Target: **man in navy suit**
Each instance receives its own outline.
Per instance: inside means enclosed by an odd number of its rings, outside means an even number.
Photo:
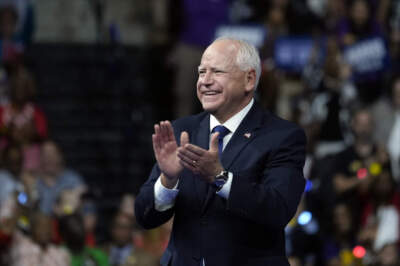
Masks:
[[[142,187],[135,203],[135,214],[139,224],[148,229],[156,227],[175,217],[169,244],[161,259],[161,265],[184,266],[272,266],[289,265],[285,253],[284,228],[295,213],[304,188],[304,181],[302,170],[304,164],[306,139],[303,130],[294,124],[281,119],[262,109],[253,99],[261,71],[259,55],[253,46],[243,41],[227,38],[215,40],[205,51],[198,69],[197,95],[205,112],[177,120],[172,124],[167,120],[155,125],[155,131],[152,137],[154,151],[157,162],[152,171],[148,180]]]

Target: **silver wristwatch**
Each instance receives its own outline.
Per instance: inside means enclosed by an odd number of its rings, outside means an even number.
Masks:
[[[228,171],[222,170],[219,174],[215,176],[215,180],[214,180],[213,184],[217,189],[217,191],[219,191],[227,181],[229,176]]]

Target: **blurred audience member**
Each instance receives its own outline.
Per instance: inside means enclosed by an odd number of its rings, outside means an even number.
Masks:
[[[58,146],[55,142],[48,140],[43,143],[41,149],[41,172],[37,184],[37,188],[39,196],[39,206],[40,210],[47,214],[51,214],[58,198],[59,202],[58,206],[62,208],[60,211],[70,214],[79,206],[80,197],[86,190],[86,186],[81,176],[73,170],[66,168],[63,156]]]
[[[364,38],[370,37],[374,35],[382,35],[382,28],[378,23],[373,12],[373,8],[368,0],[350,0],[349,13],[348,18],[344,19],[339,25],[339,38],[342,45],[350,45]]]
[[[19,231],[16,231],[14,236],[10,253],[11,255],[11,266],[70,266],[70,260],[67,251],[50,243],[52,231],[51,230],[51,218],[41,213],[34,213],[31,219],[31,236],[27,236],[23,233]]]
[[[356,216],[359,220],[360,202],[360,195],[364,195],[368,191],[371,184],[378,174],[381,167],[388,162],[388,156],[384,149],[376,144],[373,140],[372,130],[374,126],[371,113],[366,109],[357,109],[354,113],[351,120],[351,128],[354,136],[354,140],[353,144],[335,156],[335,161],[333,179],[333,187],[338,199],[346,199],[355,209],[353,210]]]
[[[10,5],[0,7],[0,61],[9,66],[13,66],[17,65],[21,62],[21,58],[24,50],[23,40],[17,34],[18,13],[14,6]]]
[[[168,243],[172,229],[173,222],[173,218],[161,226],[157,228],[151,230],[147,230],[139,234],[135,234],[134,239],[135,246],[159,258],[161,257],[168,244]]]
[[[2,158],[4,163],[3,167],[0,171],[0,209],[10,197],[14,196],[14,193],[18,191],[22,191],[23,187],[20,179],[22,172],[22,153],[21,149],[17,146],[8,146],[3,152]]]
[[[349,130],[344,126],[349,122],[348,114],[351,104],[354,103],[357,93],[353,83],[350,80],[351,71],[349,67],[344,61],[340,50],[336,41],[333,37],[328,37],[326,43],[326,55],[322,67],[322,71],[320,81],[316,80],[316,71],[321,71],[321,69],[312,71],[305,71],[304,76],[306,78],[308,86],[315,91],[311,104],[310,111],[311,115],[319,125],[319,142],[316,148],[316,156],[321,157],[341,151],[345,148],[346,138]]]
[[[388,24],[388,39],[390,47],[391,54],[392,60],[392,70],[395,74],[400,72],[400,1],[398,0],[393,0],[395,1],[390,1],[390,5],[387,9],[391,12],[390,13]]]
[[[196,111],[197,102],[195,98],[197,74],[196,70],[199,64],[203,50],[207,46],[214,40],[216,28],[221,25],[229,22],[229,8],[231,0],[221,0],[217,1],[213,0],[194,1],[190,0],[181,0],[179,1],[173,1],[172,5],[177,9],[181,11],[179,25],[178,41],[172,53],[170,60],[176,69],[175,83],[173,89],[175,103],[174,117],[176,118],[192,114]]]
[[[332,210],[331,231],[325,238],[323,246],[323,254],[325,265],[330,266],[352,265],[355,259],[353,256],[352,251],[356,244],[356,222],[354,219],[352,212],[352,208],[347,204],[343,202],[338,202]]]
[[[92,247],[96,246],[96,229],[98,220],[97,209],[95,202],[91,200],[83,199],[80,209],[80,211],[82,214],[84,222],[85,234],[85,244],[90,247]]]
[[[374,180],[370,189],[370,195],[367,196],[367,200],[364,205],[362,216],[361,225],[363,226],[360,231],[359,240],[364,246],[373,250],[373,252],[377,252],[387,244],[397,243],[399,239],[399,227],[400,195],[395,182],[392,177],[390,167],[386,164]]]
[[[323,17],[324,28],[326,32],[330,34],[335,33],[336,30],[339,23],[345,16],[346,9],[345,6],[345,1],[343,0],[327,0],[326,2],[326,6],[325,17]]]
[[[383,247],[381,249],[378,254],[376,266],[400,266],[400,255],[398,245],[394,243],[390,243],[392,244],[387,244]]]
[[[122,199],[119,207],[119,211],[123,213],[132,217],[134,217],[134,205],[135,197],[131,194],[126,194],[122,196]]]
[[[40,149],[38,142],[46,138],[48,133],[47,124],[47,120],[44,114],[37,105],[35,105],[32,101],[35,90],[34,80],[31,74],[25,69],[19,69],[18,71],[14,72],[10,79],[10,103],[4,106],[0,106],[0,132],[5,136],[2,140],[4,146],[8,143],[15,143],[21,146],[24,152],[23,169],[35,172],[38,170],[40,162]]]
[[[67,215],[61,218],[60,223],[60,230],[61,236],[70,255],[71,259],[70,266],[84,266],[88,265],[95,266],[109,266],[107,255],[100,250],[94,247],[89,247],[85,245],[85,231],[83,218],[78,214],[70,214],[72,215]]]
[[[375,10],[375,1],[363,0],[353,0],[348,2],[350,2],[348,18],[344,19],[339,26],[339,41],[344,49],[356,44],[365,45],[369,45],[372,39],[383,42],[383,25],[381,25],[377,22]],[[382,92],[381,86],[383,79],[382,69],[376,68],[371,67],[369,73],[358,73],[364,77],[354,76],[359,98],[361,102],[368,104],[375,102]],[[378,63],[368,61],[361,62],[362,66],[355,64],[354,66],[356,69],[360,69],[364,66],[367,70],[370,63],[372,67],[378,65]],[[351,61],[350,57],[357,56],[357,52],[352,50],[347,59]],[[372,54],[378,55],[379,53],[372,52],[373,48],[364,48],[367,49],[371,49]],[[380,54],[385,54],[385,48],[380,48],[384,51]],[[385,63],[381,62],[382,68],[384,68]],[[362,44],[360,43],[366,41]]]
[[[0,7],[13,8],[15,12],[17,20],[16,21],[13,32],[13,36],[18,40],[20,40],[25,44],[29,44],[32,40],[35,27],[35,23],[34,0],[0,0]]]
[[[400,182],[400,109],[400,76],[396,76],[391,85],[391,92],[388,98],[383,98],[373,106],[372,113],[376,122],[374,129],[375,138],[377,142],[386,147],[389,153],[391,161],[393,176],[397,182]]]
[[[267,14],[265,19],[264,24],[268,32],[263,46],[261,50],[261,54],[263,58],[274,58],[275,41],[279,38],[288,34],[289,34],[287,13],[285,11],[286,5],[271,4],[270,8],[267,10]],[[274,89],[269,87],[268,87],[268,89]]]
[[[111,235],[111,241],[105,248],[109,256],[109,261],[111,266],[135,266],[146,265],[150,266],[154,265],[159,265],[158,261],[158,257],[146,252],[135,246],[133,242],[134,224],[134,218],[127,214],[122,212],[118,212],[114,217],[111,227],[110,231]]]

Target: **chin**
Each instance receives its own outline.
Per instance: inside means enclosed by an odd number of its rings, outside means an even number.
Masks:
[[[211,114],[216,112],[218,106],[214,104],[206,103],[202,103],[202,107],[204,111],[211,113]]]

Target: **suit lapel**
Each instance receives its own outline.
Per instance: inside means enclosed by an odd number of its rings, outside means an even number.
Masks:
[[[261,126],[263,118],[263,113],[256,103],[254,103],[253,107],[252,107],[235,132],[222,154],[221,162],[224,168],[228,171],[234,160],[246,146],[256,135],[256,130]],[[210,203],[215,195],[215,189],[209,187],[206,198],[204,202],[201,211],[202,216],[207,209]]]
[[[210,124],[209,119],[210,115],[206,115],[200,123],[199,126],[198,130],[197,130],[193,132],[192,141],[193,144],[205,149],[209,150],[209,139],[210,131],[209,126]],[[196,176],[194,176],[194,185],[200,205],[201,207],[205,197],[205,196],[207,192],[207,188],[208,184],[200,178]]]
[[[249,112],[243,120],[227,145],[222,154],[221,162],[224,168],[228,170],[231,166],[235,159],[246,146],[256,135],[256,130],[261,126],[263,118],[263,113],[255,102],[253,106]]]

